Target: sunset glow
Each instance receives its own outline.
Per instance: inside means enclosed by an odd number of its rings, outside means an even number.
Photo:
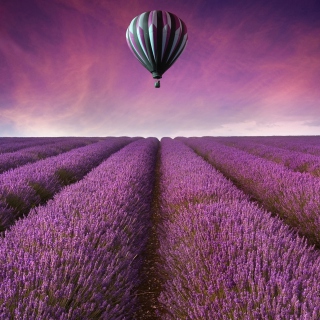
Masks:
[[[226,1],[221,4],[216,1],[203,0],[191,1],[120,0],[116,1],[56,0],[47,1],[35,0],[13,0],[0,3],[0,136],[152,136],[253,135],[320,135],[320,6],[318,1]],[[163,76],[160,89],[155,89],[151,74],[140,65],[128,48],[125,37],[126,30],[132,19],[143,12],[152,10],[165,10],[176,14],[186,23],[189,39],[185,50],[177,61]]]

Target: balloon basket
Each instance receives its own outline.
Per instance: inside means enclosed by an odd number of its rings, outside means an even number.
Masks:
[[[159,80],[155,82],[155,88],[160,88],[160,81]]]

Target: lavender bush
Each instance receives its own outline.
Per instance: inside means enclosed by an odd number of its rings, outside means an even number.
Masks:
[[[17,218],[27,213],[33,207],[48,200],[50,198],[64,186],[79,180],[92,169],[113,153],[130,142],[130,138],[108,138],[108,139],[83,147],[78,148],[54,157],[38,161],[32,164],[28,164],[13,170],[10,170],[0,175],[0,230],[4,230],[10,226]]]
[[[309,319],[315,320],[320,318],[320,299],[318,285],[320,278],[320,255],[306,244],[305,240],[301,239],[279,220],[250,202],[246,196],[211,166],[189,148],[177,140],[161,139],[161,209],[164,220],[159,230],[160,248],[159,253],[163,263],[159,267],[165,280],[160,300],[166,312],[160,316],[164,319]]]
[[[210,138],[188,138],[190,139],[180,139],[192,147],[203,156],[219,170],[229,178],[236,182],[243,190],[261,202],[265,208],[278,215],[289,225],[294,228],[309,239],[310,243],[320,246],[320,217],[319,213],[320,209],[320,180],[305,173],[293,172],[280,165],[268,160],[257,157],[232,147],[228,147]]]
[[[153,138],[139,140],[130,144],[109,158],[92,171],[82,180],[66,188],[45,206],[33,209],[28,217],[16,223],[0,242],[0,319],[26,319],[30,320],[57,319],[131,319],[137,307],[136,289],[139,283],[139,271],[142,262],[141,255],[145,247],[150,226],[150,208],[153,183],[154,169],[158,140]]]

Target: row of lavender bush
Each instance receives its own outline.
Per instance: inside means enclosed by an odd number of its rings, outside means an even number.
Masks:
[[[15,221],[19,217],[27,213],[33,207],[48,200],[50,198],[64,186],[79,180],[92,169],[113,153],[133,140],[129,138],[109,138],[99,142],[83,147],[78,148],[65,153],[29,164],[23,166],[6,172],[0,175],[0,230],[3,231]]]
[[[13,142],[17,142],[30,141],[35,139],[39,139],[38,138],[32,137],[0,137],[0,145],[6,143]]]
[[[52,143],[43,145],[39,145],[27,148],[22,149],[14,152],[9,152],[0,154],[0,174],[10,169],[16,168],[25,164],[38,161],[38,160],[57,155],[70,150],[76,148],[87,145],[92,143],[97,142],[97,139],[83,138],[70,138],[66,139],[58,139]]]
[[[150,212],[156,155],[158,140],[154,138],[137,140],[113,155],[93,170],[82,180],[64,189],[44,206],[32,210],[27,218],[18,221],[0,240],[0,319],[42,320],[47,319],[132,319],[137,306],[137,287],[139,283],[139,271],[143,260],[141,254],[145,248],[150,225]]]
[[[268,145],[294,151],[300,152],[307,153],[319,156],[320,154],[320,136],[284,136],[282,137],[249,137],[254,141],[259,143]],[[221,137],[216,140],[220,140],[233,139],[229,138]],[[240,139],[245,139],[248,137],[237,137]]]
[[[22,149],[30,147],[35,146],[43,145],[52,143],[58,140],[61,141],[65,140],[67,138],[59,138],[47,137],[45,138],[18,138],[11,141],[12,140],[6,140],[2,143],[0,145],[0,153],[13,152]]]
[[[161,319],[268,319],[272,320],[289,319],[315,320],[320,318],[320,299],[319,292],[320,270],[320,256],[318,252],[307,246],[306,241],[300,238],[278,219],[249,202],[245,195],[211,166],[180,141],[167,139],[161,141],[160,191],[161,197],[161,210],[164,220],[159,228],[160,248],[159,252],[162,263],[159,268],[165,281],[159,300],[164,309]],[[197,139],[198,144],[203,143]]]
[[[14,143],[29,142],[44,139],[50,139],[53,137],[0,137],[0,145],[11,143],[11,144]]]
[[[31,141],[35,139],[39,139],[40,138],[28,137],[0,137],[0,146],[4,144],[20,142],[27,142]]]
[[[241,150],[248,152],[257,156],[262,157],[275,162],[283,165],[294,171],[307,172],[315,176],[320,177],[320,157],[310,154],[302,152],[295,151],[258,143],[254,139],[250,138],[242,138],[234,137],[236,138],[220,139],[219,138],[219,142],[229,146],[235,147]]]
[[[226,176],[234,181],[239,187],[262,203],[266,209],[278,215],[289,225],[294,228],[309,239],[310,243],[320,246],[320,197],[320,180],[306,173],[294,172],[280,165],[268,160],[257,157],[235,148],[226,146],[215,141],[214,138],[191,138],[182,140],[203,156]]]

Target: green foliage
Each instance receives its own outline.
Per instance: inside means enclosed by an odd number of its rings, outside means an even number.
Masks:
[[[41,185],[41,184],[34,182],[29,182],[29,186],[34,189],[34,190],[36,193],[40,198],[42,203],[44,203],[49,200],[49,199],[53,197],[53,193],[48,190]]]
[[[60,183],[64,186],[74,183],[78,180],[75,175],[75,174],[63,168],[59,168],[55,173],[55,174],[59,180]]]
[[[25,203],[18,195],[11,193],[7,195],[5,200],[9,207],[13,208],[16,212],[20,212],[24,210],[25,206]]]

